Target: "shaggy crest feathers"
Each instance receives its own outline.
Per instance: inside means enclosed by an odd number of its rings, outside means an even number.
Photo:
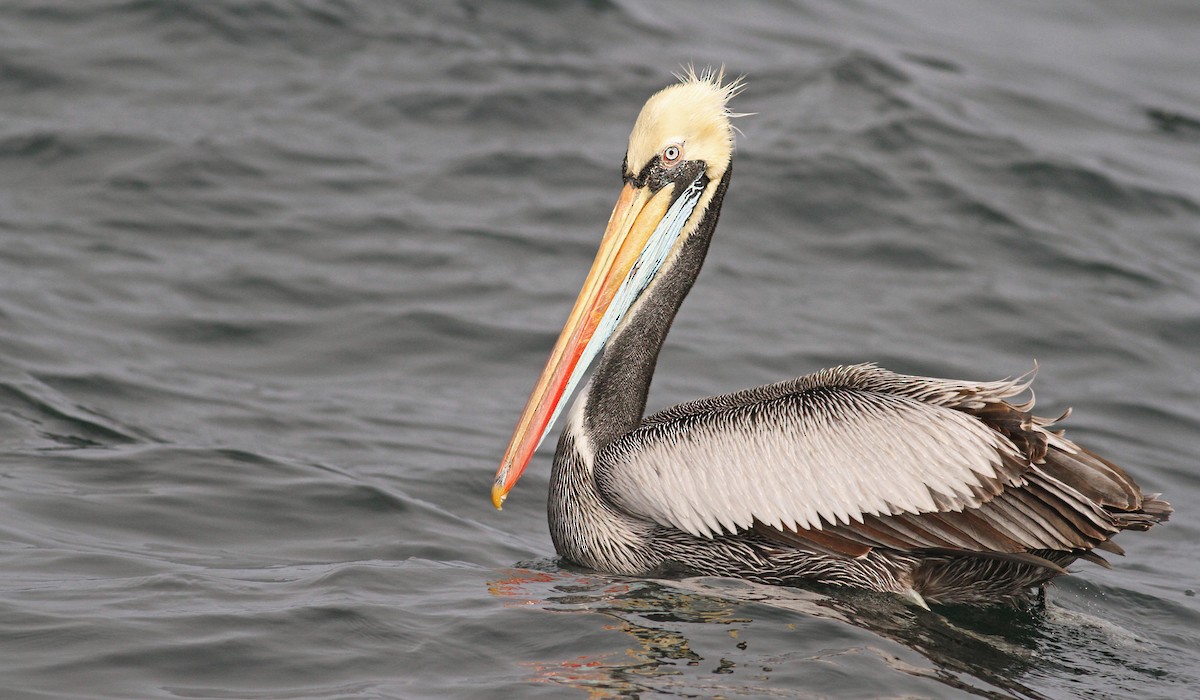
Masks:
[[[734,128],[730,119],[746,115],[730,112],[727,103],[746,86],[741,77],[725,82],[724,68],[716,69],[708,68],[699,73],[691,65],[677,76],[681,83],[664,88],[649,98],[638,117],[630,137],[627,155],[627,175],[634,175],[671,145],[681,148],[683,160],[705,162],[707,175],[711,181],[719,181],[731,160],[734,144]]]

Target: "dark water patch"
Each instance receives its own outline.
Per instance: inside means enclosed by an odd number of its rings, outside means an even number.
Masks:
[[[1167,435],[1187,435],[1187,427],[1194,421],[1193,410],[1171,402],[1161,401],[1155,394],[1144,392],[1131,392],[1124,394],[1113,394],[1100,398],[1103,402],[1102,407],[1112,420],[1123,427],[1120,436],[1121,440],[1131,445],[1140,445],[1151,446],[1160,439],[1151,434],[1140,434],[1133,426],[1149,424],[1155,426],[1155,433],[1161,432]],[[1193,480],[1190,466],[1179,465],[1188,474],[1187,481]],[[1183,445],[1194,444],[1196,440],[1182,440]],[[1171,469],[1165,463],[1162,469]],[[1140,360],[1138,356],[1130,360]],[[1176,381],[1185,381],[1184,377]]]
[[[324,475],[308,467],[258,458],[247,460],[235,452],[162,448],[99,456],[94,450],[61,459],[54,468],[34,474],[14,466],[8,470],[31,486],[22,494],[5,493],[6,507],[25,516],[25,530],[55,543],[58,548],[108,549],[103,543],[119,538],[134,542],[129,553],[170,561],[189,560],[197,564],[223,559],[230,566],[240,562],[258,565],[288,561],[297,551],[307,551],[311,557],[347,556],[394,560],[416,556],[441,560],[455,551],[443,543],[416,538],[406,541],[384,536],[411,518],[411,502],[377,486]],[[440,518],[435,508],[416,506],[432,527]]]
[[[100,19],[108,12],[112,10],[114,4],[120,4],[120,0],[109,0],[109,2],[80,5],[76,5],[69,3],[47,3],[37,2],[15,3],[11,10],[13,17],[36,24],[44,22],[60,24],[67,27],[73,27],[83,23]]]
[[[917,274],[928,274],[951,270],[965,270],[971,264],[961,256],[945,251],[936,251],[924,246],[916,245],[900,240],[888,241],[871,240],[857,241],[853,238],[844,239],[838,247],[841,251],[853,255],[856,249],[865,254],[885,256],[896,263],[905,266],[907,270]]]
[[[344,282],[314,275],[267,276],[258,272],[235,270],[197,280],[180,280],[174,284],[178,291],[195,300],[218,305],[227,303],[234,304],[240,299],[251,298],[264,305],[300,309],[312,313],[322,310],[341,308],[354,304],[385,300],[382,294],[369,292],[360,286],[347,286]],[[198,322],[193,319],[184,323],[198,325],[197,329],[178,328],[168,333],[177,338],[189,336],[194,333],[207,336],[219,335],[214,327],[203,331],[202,326],[222,323],[211,320]],[[287,329],[280,327],[275,330],[283,336],[288,335]],[[230,336],[247,334],[234,329]],[[270,331],[257,325],[255,331]]]
[[[1073,259],[1057,266],[1063,272],[1068,272],[1090,278],[1106,289],[1119,294],[1125,289],[1135,290],[1137,295],[1142,296],[1166,289],[1170,286],[1157,275],[1147,270],[1140,269],[1124,261],[1114,261],[1110,259]]]
[[[273,141],[259,144],[264,158],[301,168],[338,169],[362,169],[383,180],[387,178],[387,172],[379,165],[363,155],[349,154],[339,150],[331,150],[328,144],[313,143],[309,144],[300,144]]]
[[[138,263],[154,263],[158,261],[154,252],[118,241],[100,240],[94,240],[86,243],[85,250],[89,255],[94,255],[101,258],[115,258]]]
[[[8,52],[0,52],[0,94],[19,95],[61,89],[69,82],[65,76],[46,67],[23,61]]]
[[[440,225],[406,208],[398,212],[378,211],[353,212],[349,213],[316,211],[295,216],[296,229],[285,231],[287,239],[295,241],[305,238],[314,238],[320,243],[314,253],[338,263],[369,263],[373,260],[400,262],[388,256],[399,253],[422,254],[431,237],[426,232],[437,230]],[[337,234],[337,245],[323,245],[335,230]],[[417,258],[416,267],[423,267]]]
[[[106,207],[111,213],[94,221],[99,230],[119,235],[133,233],[144,236],[188,242],[201,241],[218,242],[251,240],[262,235],[269,228],[238,225],[213,214],[234,215],[241,211],[248,217],[253,217],[260,210],[241,201],[234,207],[224,207],[225,197],[216,196],[201,202],[187,196],[188,208],[177,207],[164,197],[138,198],[136,210],[120,197],[107,198]]]
[[[475,122],[487,124],[497,121],[520,121],[526,128],[556,130],[564,119],[570,118],[574,119],[606,108],[610,93],[572,86],[565,86],[559,89],[544,88],[530,94],[514,94],[492,95],[485,100],[474,102],[465,116]]]
[[[127,371],[98,372],[88,368],[80,368],[68,372],[66,367],[59,367],[57,372],[39,372],[34,374],[37,380],[78,401],[88,402],[97,399],[125,407],[134,406],[153,411],[153,407],[179,402],[188,402],[194,405],[210,404],[217,410],[230,410],[230,397],[219,393],[207,394],[197,388],[195,383],[173,373],[173,382],[162,382],[154,373],[144,374]],[[156,442],[162,442],[164,438],[151,436],[146,439]],[[140,426],[137,431],[147,433],[147,427]]]
[[[855,50],[844,56],[838,58],[828,69],[831,75],[844,84],[861,88],[873,93],[883,93],[898,86],[911,83],[910,77],[898,66],[878,56],[859,50]]]
[[[939,116],[919,112],[900,115],[873,124],[862,130],[860,138],[874,150],[897,155],[913,154],[924,155],[922,159],[912,163],[910,167],[923,170],[929,167],[932,153],[954,153],[956,158],[965,158],[975,162],[987,163],[1000,158],[1010,157],[1015,153],[1025,153],[1028,149],[1010,137],[983,132],[947,121]]]
[[[295,50],[319,48],[333,49],[337,43],[349,41],[371,26],[353,4],[345,2],[319,3],[313,2],[291,3],[262,0],[243,3],[220,0],[200,5],[184,2],[135,0],[123,4],[121,11],[140,18],[143,26],[162,33],[169,40],[175,42],[197,41],[218,37],[231,44],[245,46],[260,46],[264,43],[276,44]],[[338,43],[337,48],[348,48]]]
[[[829,195],[839,192],[844,193],[847,188],[857,193],[862,200],[894,200],[904,198],[907,194],[900,183],[887,171],[870,162],[861,162],[849,157],[834,153],[823,153],[815,157],[766,163],[760,159],[751,161],[750,167],[761,168],[761,164],[766,165],[768,173],[773,169],[790,170],[789,185],[805,196]]]
[[[130,189],[136,191],[205,190],[226,189],[236,182],[258,182],[267,172],[249,157],[242,147],[227,143],[219,143],[206,139],[200,139],[192,143],[175,146],[168,151],[159,153],[153,158],[124,169],[110,179],[108,184],[116,189]]]
[[[974,201],[972,196],[950,195],[948,191],[941,201],[950,205],[955,218],[943,224],[946,236],[957,247],[965,251],[984,249],[1006,256],[1011,268],[1006,274],[1021,276],[1050,294],[1065,284],[1080,287],[1080,294],[1101,293],[1122,298],[1158,298],[1175,286],[1162,272],[1159,262],[1154,257],[1136,253],[1121,258],[1106,254],[1100,250],[1100,244],[1110,245],[1108,241],[1086,241],[1079,238],[1080,229],[1063,230],[1038,220],[1036,216],[1022,213],[1009,216],[1004,209],[994,209],[991,204]],[[978,214],[980,226],[970,226],[968,222]],[[974,259],[977,263],[981,259],[977,252]],[[1119,239],[1111,245],[1123,245]]]
[[[911,78],[902,67],[878,54],[859,49],[837,51],[822,66],[804,77],[807,109],[802,113],[805,118],[824,125],[836,133],[857,131],[903,116],[909,116],[919,113],[911,88]]]
[[[395,350],[416,355],[428,353],[433,348],[454,346],[460,348],[459,352],[468,353],[480,360],[488,357],[538,353],[554,329],[544,328],[540,330],[516,329],[507,324],[503,326],[481,319],[467,320],[439,313],[423,312],[412,312],[393,318],[393,323],[403,331]],[[452,364],[463,362],[462,356],[454,357],[443,357],[442,361]]]
[[[960,65],[941,57],[926,54],[910,53],[903,54],[905,58],[921,66],[946,73],[962,73],[963,69]]]
[[[740,167],[753,170],[754,179],[743,183],[736,176],[731,187],[730,206],[745,210],[751,218],[746,234],[723,232],[726,239],[737,235],[766,242],[786,240],[786,236],[763,235],[768,232],[810,230],[816,235],[836,236],[849,231],[871,230],[894,222],[894,211],[907,194],[887,170],[873,163],[863,162],[838,154],[819,154],[791,159],[764,159],[760,156]]]
[[[142,136],[119,133],[74,133],[62,130],[34,130],[0,135],[0,164],[6,161],[18,167],[0,169],[0,181],[15,190],[39,190],[36,183],[50,180],[71,185],[86,183],[115,169],[113,162],[141,157],[161,147],[159,141]]]
[[[191,317],[193,318],[175,319],[155,323],[153,331],[164,339],[178,344],[189,345],[225,346],[252,345],[285,341],[296,336],[300,329],[296,321],[279,319],[271,320],[260,318],[241,320],[214,318]]]
[[[962,233],[968,235],[978,235],[973,225],[989,227],[988,235],[995,235],[993,227],[1012,230],[1021,230],[1024,235],[1029,235],[1028,224],[1020,219],[1019,213],[1006,211],[1000,204],[986,201],[973,192],[948,179],[923,178],[918,180],[923,196],[936,201],[948,209],[951,218],[948,224],[962,229]]]
[[[566,154],[555,153],[515,155],[510,152],[490,154],[468,158],[454,164],[447,174],[453,178],[469,178],[492,179],[503,177],[515,177],[532,178],[565,188],[577,187],[580,183],[595,184],[601,178],[598,172],[602,165],[594,163],[581,163]]]
[[[399,117],[423,124],[466,123],[481,128],[518,122],[524,130],[557,132],[566,120],[575,121],[593,112],[607,107],[610,95],[584,86],[570,85],[557,86],[531,83],[526,91],[498,91],[484,86],[456,92],[446,88],[432,92],[427,89],[397,95],[363,105],[353,114],[367,126]]]
[[[1147,107],[1143,110],[1151,124],[1156,130],[1174,137],[1191,141],[1200,140],[1200,118],[1178,111],[1154,107]]]
[[[448,232],[464,241],[469,241],[473,244],[484,244],[503,253],[503,258],[494,261],[493,268],[502,265],[521,265],[525,256],[529,258],[565,253],[585,259],[585,255],[595,252],[598,241],[574,237],[567,239],[562,229],[550,225],[554,221],[543,221],[540,226],[532,224],[518,229],[503,221],[486,227],[460,227]],[[553,219],[558,217],[548,216],[545,209],[539,208],[541,216]]]
[[[1174,315],[1165,322],[1158,324],[1156,330],[1163,341],[1177,347],[1191,347],[1200,342],[1200,308],[1180,316]]]
[[[1183,215],[1200,213],[1200,205],[1183,195],[1153,190],[1135,185],[1120,182],[1107,174],[1078,164],[1044,161],[1017,161],[1008,166],[1008,172],[1022,188],[1044,192],[1054,192],[1087,204],[1117,210],[1124,213],[1159,216]]]
[[[64,396],[45,385],[30,381],[14,382],[0,380],[0,413],[10,425],[10,440],[26,440],[34,436],[50,443],[42,445],[41,449],[114,446],[140,442],[150,437],[140,431],[121,426],[114,421],[91,410],[72,403]]]

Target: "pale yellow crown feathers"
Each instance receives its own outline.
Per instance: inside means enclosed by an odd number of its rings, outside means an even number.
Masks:
[[[726,104],[745,87],[741,77],[725,83],[724,67],[718,70],[710,68],[698,73],[690,66],[678,76],[680,83],[663,89],[649,98],[639,114],[630,137],[628,152],[628,171],[635,174],[670,145],[680,146],[683,159],[705,161],[710,180],[718,180],[728,166],[734,146],[734,128],[729,120],[743,115],[730,112]]]

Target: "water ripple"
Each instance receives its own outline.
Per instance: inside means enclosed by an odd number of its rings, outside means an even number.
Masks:
[[[1200,341],[1199,73],[1185,51],[1200,22],[1188,3],[1012,8],[989,3],[892,7],[837,3],[542,2],[110,1],[86,4],[17,0],[0,8],[6,45],[0,56],[0,542],[0,669],[11,697],[832,697],[1184,697],[1200,675],[1199,524],[1187,504],[1199,501],[1196,346]],[[1170,525],[1121,542],[1130,552],[1108,571],[1086,566],[1054,587],[1045,614],[911,609],[889,598],[823,590],[774,590],[724,580],[651,580],[584,573],[556,561],[544,523],[550,439],[501,514],[488,506],[489,480],[525,397],[586,272],[618,188],[627,132],[643,99],[688,61],[748,74],[733,182],[707,266],[674,325],[650,398],[655,407],[848,362],[878,360],[899,371],[990,379],[1040,365],[1039,405],[1076,408],[1067,428],[1178,505]]]

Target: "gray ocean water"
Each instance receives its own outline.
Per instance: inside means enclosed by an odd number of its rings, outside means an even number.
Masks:
[[[1200,417],[1200,6],[1194,2],[754,1],[749,2],[220,0],[16,0],[0,4],[0,695],[4,698],[966,698],[1192,698],[1200,685]],[[690,61],[747,75],[734,177],[707,266],[673,329],[651,393],[651,408],[807,373],[829,365],[874,360],[895,371],[984,380],[1040,368],[1037,397],[1043,415],[1074,407],[1068,435],[1117,461],[1177,506],[1169,525],[1123,536],[1112,571],[1085,563],[1051,589],[1045,613],[920,611],[886,596],[759,587],[720,579],[646,580],[592,574],[556,562],[544,518],[551,439],[500,514],[487,495],[500,454],[585,273],[618,190],[625,139],[642,102]]]

